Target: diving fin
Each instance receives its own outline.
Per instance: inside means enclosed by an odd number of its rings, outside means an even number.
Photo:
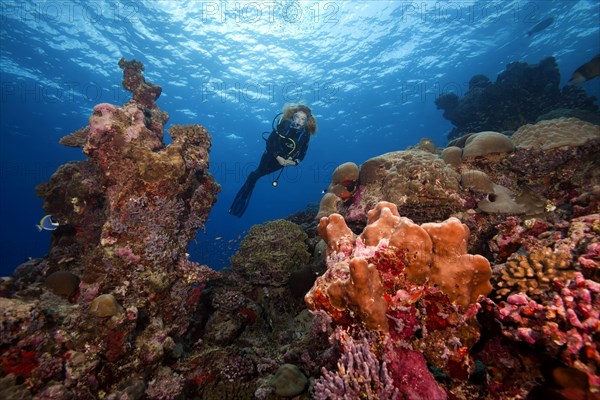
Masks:
[[[237,194],[229,210],[229,214],[239,217],[243,215],[248,206],[250,198],[252,194],[256,181],[257,180],[248,179]]]

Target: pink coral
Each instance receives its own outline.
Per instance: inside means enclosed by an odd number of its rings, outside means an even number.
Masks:
[[[559,356],[567,364],[586,371],[593,382],[598,380],[598,370],[600,366],[600,355],[595,337],[600,329],[600,284],[594,281],[585,279],[581,273],[576,273],[575,279],[565,282],[558,280],[556,282],[560,289],[550,300],[542,304],[531,299],[525,294],[515,294],[508,297],[506,303],[501,303],[497,312],[497,317],[504,325],[503,334],[515,340],[527,342],[532,345],[537,344],[542,345],[550,352]]]
[[[385,358],[394,386],[398,388],[406,400],[417,400],[421,399],[436,400],[446,400],[448,396],[444,389],[436,382],[429,370],[425,359],[420,352],[404,348],[396,345],[388,344],[385,350]]]

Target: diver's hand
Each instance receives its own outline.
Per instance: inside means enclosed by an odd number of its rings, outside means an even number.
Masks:
[[[297,161],[290,159],[292,158],[284,159],[283,157],[279,156],[277,156],[276,159],[280,165],[285,167],[288,166],[296,165],[298,164]]]

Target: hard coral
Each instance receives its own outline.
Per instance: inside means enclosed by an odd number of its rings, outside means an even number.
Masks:
[[[343,310],[347,308],[357,313],[358,317],[362,320],[368,329],[387,331],[388,327],[386,315],[387,304],[383,295],[383,285],[377,268],[372,264],[361,258],[353,258],[348,264],[349,276],[347,280],[336,280],[329,287],[327,293],[331,304],[338,309]]]
[[[457,146],[448,146],[442,150],[441,159],[447,164],[453,167],[459,167],[462,162],[462,149]]]
[[[368,223],[360,237],[366,246],[378,246],[380,242],[387,240],[389,247],[402,250],[404,259],[400,261],[405,265],[404,270],[409,280],[421,285],[430,274],[430,268],[432,260],[432,248],[433,244],[431,238],[423,228],[406,217],[401,218],[395,205],[388,202],[379,202],[376,207],[368,212]]]
[[[326,217],[332,214],[340,211],[339,206],[342,201],[342,199],[335,194],[330,192],[327,192],[320,201],[319,210],[315,218],[316,220],[320,220],[322,217]]]
[[[340,165],[336,168],[332,174],[332,185],[340,184],[344,186],[348,186],[357,180],[359,176],[359,167],[355,163],[347,162]]]
[[[161,400],[172,400],[176,398],[181,394],[183,387],[183,378],[168,367],[161,367],[150,382],[145,393],[150,399]]]
[[[123,71],[123,79],[122,84],[124,88],[132,93],[135,101],[145,106],[150,106],[161,96],[162,88],[146,81],[142,74],[144,67],[141,62],[134,60],[128,61],[123,58],[121,58],[118,64]]]
[[[291,274],[308,263],[310,256],[306,243],[307,235],[299,226],[286,220],[277,220],[253,226],[242,242],[238,251],[231,258],[232,270],[242,275],[254,284],[265,284],[277,286],[286,284]]]
[[[558,250],[553,250],[547,247],[537,248],[526,254],[515,253],[502,265],[495,267],[500,271],[500,275],[496,278],[495,291],[500,298],[504,298],[510,294],[525,293],[531,298],[538,301],[542,300],[554,287],[554,282],[557,280],[567,281],[574,278],[577,271],[572,262],[572,258],[570,254],[566,252]]]
[[[464,201],[459,192],[459,186],[460,176],[447,164],[435,154],[419,150],[408,150],[389,153],[367,160],[361,166],[357,192],[354,196],[346,214],[364,218],[367,211],[373,207],[380,201],[388,201],[395,204],[403,214],[413,219],[421,219],[425,216],[434,214],[441,219],[462,208]]]
[[[448,295],[451,300],[463,306],[476,302],[479,295],[486,295],[493,289],[490,283],[491,271],[489,262],[484,256],[467,254],[467,243],[469,235],[469,229],[456,218],[451,218],[441,223],[426,223],[421,226],[431,237],[433,244],[433,259],[431,270],[430,281],[440,287],[444,293]]]
[[[520,148],[548,150],[564,146],[573,147],[581,146],[590,140],[596,139],[600,139],[600,126],[596,125],[574,118],[557,118],[559,119],[544,120],[534,124],[525,125],[520,128],[513,134],[511,138],[516,147]]]
[[[0,298],[0,345],[9,345],[18,341],[42,328],[45,324],[45,319],[44,314],[37,304],[25,302],[17,299]]]
[[[277,371],[271,382],[271,384],[274,388],[275,393],[279,396],[286,397],[293,397],[298,395],[303,392],[308,382],[306,377],[298,367],[292,364],[283,364]]]
[[[339,202],[348,200],[353,194],[356,189],[356,182],[359,176],[359,167],[355,164],[351,162],[347,162],[338,166],[334,171],[332,175],[332,182],[329,186],[328,190],[321,201],[318,213],[315,219],[319,219],[324,216],[327,216],[335,212],[338,212]]]
[[[341,252],[348,255],[352,250],[355,240],[354,234],[345,223],[344,219],[340,214],[334,213],[327,217],[322,217],[319,222],[318,229],[319,234],[327,244],[328,248],[330,252]]]
[[[495,153],[506,153],[514,151],[514,146],[509,137],[500,133],[491,131],[484,131],[472,135],[467,138],[462,154],[463,159],[471,157],[480,157]]]
[[[461,180],[460,182],[462,187],[470,189],[477,192],[488,193],[494,193],[494,184],[486,173],[482,171],[476,170],[466,170],[461,173]]]
[[[534,65],[521,62],[510,63],[503,72],[499,74],[495,82],[480,79],[480,76],[474,77],[475,84],[470,86],[464,97],[460,98],[452,93],[441,96],[435,101],[437,107],[444,110],[443,116],[455,126],[448,135],[451,140],[467,133],[493,130],[499,132],[514,130],[527,123],[531,123],[546,112],[559,108],[568,108],[595,111],[599,109],[591,97],[570,85],[560,92],[560,73],[556,61],[552,56]]]

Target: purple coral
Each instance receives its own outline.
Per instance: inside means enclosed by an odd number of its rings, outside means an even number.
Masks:
[[[351,400],[360,398],[373,399],[400,399],[399,391],[394,385],[385,361],[381,363],[373,352],[369,341],[365,335],[356,341],[350,336],[346,336],[344,340],[340,338],[344,334],[338,332],[338,336],[341,340],[343,352],[338,364],[338,370],[334,372],[322,368],[323,376],[317,380],[315,384],[314,395],[317,400]]]
[[[569,365],[585,368],[592,383],[597,384],[600,380],[595,372],[600,365],[600,354],[595,336],[600,328],[600,284],[592,280],[588,280],[580,273],[576,273],[575,278],[567,283],[559,281],[554,282],[560,287],[560,292],[555,294],[552,299],[544,304],[540,304],[521,293],[509,296],[506,303],[502,303],[497,314],[500,321],[506,324],[503,330],[503,335],[518,341],[524,341],[530,344],[540,344],[561,357],[562,361]]]

